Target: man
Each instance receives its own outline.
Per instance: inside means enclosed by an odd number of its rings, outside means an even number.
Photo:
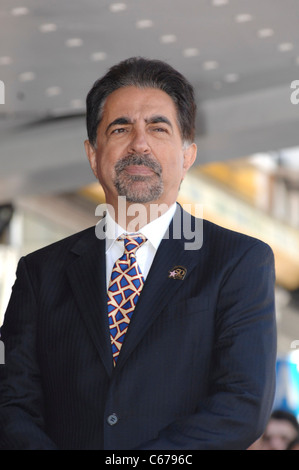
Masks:
[[[299,425],[297,420],[295,416],[291,413],[284,410],[275,410],[271,415],[265,431],[261,439],[261,450],[288,450],[290,444],[298,438],[299,429]]]
[[[263,431],[270,414],[274,390],[275,360],[274,269],[272,250],[260,241],[188,216],[176,202],[180,184],[196,157],[194,138],[195,103],[192,87],[183,76],[166,63],[138,58],[132,58],[112,67],[104,77],[95,83],[87,97],[87,122],[88,138],[85,147],[92,170],[104,188],[108,211],[96,228],[91,228],[29,255],[21,259],[2,331],[6,349],[6,364],[1,368],[0,441],[2,449],[162,449],[166,450],[201,449],[246,449]],[[202,227],[204,241],[190,246],[190,232],[195,240]]]

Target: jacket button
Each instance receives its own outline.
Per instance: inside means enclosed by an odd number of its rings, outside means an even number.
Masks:
[[[118,418],[116,414],[114,413],[110,415],[109,415],[107,419],[108,424],[112,426],[116,424],[118,422]]]

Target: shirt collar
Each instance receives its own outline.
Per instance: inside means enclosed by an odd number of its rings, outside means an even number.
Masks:
[[[169,207],[169,208],[164,214],[150,222],[139,230],[151,243],[156,250],[157,250],[160,243],[174,215],[176,208],[176,203],[175,203]],[[120,235],[127,232],[118,224],[117,224],[110,214],[108,209],[105,216],[106,230],[106,253],[110,250],[112,246]]]

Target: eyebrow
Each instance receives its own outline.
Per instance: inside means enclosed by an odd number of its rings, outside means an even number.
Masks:
[[[150,118],[145,120],[147,124],[148,123],[154,124],[159,123],[164,123],[171,127],[171,128],[173,127],[169,119],[166,117],[162,115],[155,115]]]
[[[173,127],[169,119],[166,117],[162,115],[155,115],[145,120],[146,123],[149,124],[165,123],[166,124],[172,129]],[[118,125],[127,125],[135,123],[129,118],[127,117],[118,117],[110,123],[107,127],[105,132],[107,133],[111,127]]]
[[[124,125],[131,124],[132,122],[129,118],[123,117],[119,117],[112,121],[107,127],[105,132],[107,133],[110,128],[116,125]]]

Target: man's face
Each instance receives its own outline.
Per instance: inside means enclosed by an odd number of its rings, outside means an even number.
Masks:
[[[266,430],[262,439],[262,450],[286,450],[291,441],[297,437],[297,433],[293,425],[289,421],[271,418],[267,426]]]
[[[195,160],[196,154],[196,147],[194,143],[184,148],[177,120],[177,112],[174,104],[169,95],[160,90],[149,88],[126,87],[117,90],[110,94],[105,102],[102,119],[98,128],[96,149],[86,140],[85,146],[92,170],[102,185],[106,196],[106,202],[113,205],[117,204],[117,196],[126,196],[127,201],[144,204],[153,202],[171,204],[176,200],[180,184],[186,172]]]

